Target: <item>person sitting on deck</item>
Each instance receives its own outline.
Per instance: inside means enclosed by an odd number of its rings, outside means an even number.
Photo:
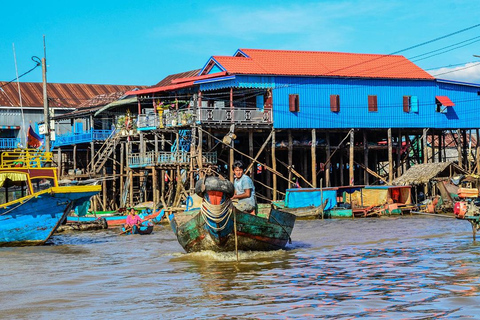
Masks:
[[[255,213],[256,202],[255,201],[255,188],[252,179],[248,176],[244,174],[244,167],[242,161],[236,160],[233,165],[234,177],[235,175],[234,186],[235,192],[233,197],[230,199],[238,199],[238,203],[235,205],[237,209],[246,212],[251,212]]]
[[[135,209],[133,208],[131,208],[129,214],[126,219],[126,224],[125,222],[124,229],[125,231],[129,231],[133,229],[134,225],[135,226],[139,227],[142,222],[142,220],[136,213]]]

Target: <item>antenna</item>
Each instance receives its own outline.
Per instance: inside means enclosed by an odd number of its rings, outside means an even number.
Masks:
[[[50,123],[49,108],[48,103],[47,86],[46,71],[47,73],[46,60],[46,54],[45,35],[43,35],[44,52],[44,56],[42,59],[42,67],[43,89],[44,111],[44,116],[45,132],[46,130],[45,137],[45,148],[47,152],[50,152]]]
[[[28,146],[28,144],[27,131],[25,127],[25,121],[23,109],[23,105],[21,91],[19,82],[18,69],[17,64],[15,47],[14,43],[12,43],[14,58],[16,75],[18,94],[19,94],[20,110],[21,110],[22,122],[21,131],[23,131],[24,132],[20,134],[20,137],[24,138],[24,146]]]

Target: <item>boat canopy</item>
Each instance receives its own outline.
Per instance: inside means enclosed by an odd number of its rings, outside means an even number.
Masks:
[[[8,179],[12,181],[13,182],[20,182],[27,181],[28,179],[27,174],[25,173],[3,172],[5,173],[0,173],[0,188],[4,186],[5,181]]]

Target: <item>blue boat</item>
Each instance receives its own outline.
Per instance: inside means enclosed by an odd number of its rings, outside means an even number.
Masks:
[[[101,186],[58,186],[57,168],[51,167],[52,154],[48,152],[42,152],[38,150],[26,149],[19,149],[2,153],[0,164],[0,246],[15,246],[38,245],[44,244],[52,235],[70,211],[90,198],[101,190]]]

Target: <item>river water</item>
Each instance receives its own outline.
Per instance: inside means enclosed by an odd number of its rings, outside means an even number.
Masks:
[[[360,318],[379,319],[478,319],[480,315],[480,242],[473,242],[469,222],[446,218],[420,216],[342,220],[321,220],[297,221],[288,250],[258,253],[240,252],[240,261],[236,262],[236,254],[218,254],[211,252],[185,254],[168,226],[158,226],[152,235],[117,236],[118,230],[112,230],[54,235],[49,246],[12,248],[0,248],[0,319],[190,319],[203,318],[226,319],[295,319],[299,318],[346,319]]]

